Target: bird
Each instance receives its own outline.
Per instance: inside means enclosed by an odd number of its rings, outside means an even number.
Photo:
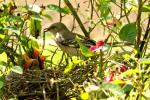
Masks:
[[[89,48],[91,45],[95,45],[95,41],[87,37],[80,35],[76,33],[71,32],[66,26],[66,25],[60,22],[55,22],[57,23],[54,23],[47,28],[43,30],[45,31],[43,32],[50,32],[54,35],[55,41],[58,46],[62,51],[66,53],[70,56],[77,56],[81,55],[80,49],[79,51],[80,46],[77,40],[77,36],[78,38],[82,44],[83,44],[87,47]]]

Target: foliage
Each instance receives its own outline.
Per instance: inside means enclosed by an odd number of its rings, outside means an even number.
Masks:
[[[9,75],[12,73],[17,73],[13,75],[27,75],[26,72],[29,71],[39,70],[37,74],[44,71],[42,69],[50,69],[54,78],[46,77],[46,81],[54,93],[57,94],[57,100],[62,96],[66,97],[67,96],[72,100],[87,100],[87,99],[91,100],[110,99],[121,100],[125,99],[134,100],[145,100],[149,99],[150,87],[149,83],[150,79],[149,76],[150,70],[149,65],[150,67],[150,43],[150,36],[149,32],[150,28],[150,2],[146,0],[88,0],[88,7],[85,11],[89,14],[84,13],[80,15],[80,10],[83,8],[79,6],[81,2],[78,2],[77,9],[72,1],[66,0],[62,1],[60,0],[58,5],[53,4],[49,4],[45,6],[31,5],[18,6],[14,0],[11,1],[6,3],[5,1],[0,4],[0,73],[0,95],[3,99],[3,91],[6,89],[5,86],[9,79]],[[45,17],[51,20],[53,16],[49,16],[49,10],[60,14],[60,21],[62,21],[64,17],[69,16],[73,17],[73,22],[78,23],[86,38],[89,38],[90,34],[94,30],[98,28],[102,30],[104,34],[105,38],[97,37],[98,41],[93,45],[89,48],[82,44],[78,38],[76,40],[80,47],[81,54],[77,57],[72,57],[68,56],[55,46],[47,44],[46,41],[50,41],[51,37],[47,33],[43,32],[42,27],[42,22]],[[59,89],[64,89],[63,95],[59,94]],[[134,16],[134,12],[137,12],[135,20],[129,16]],[[113,6],[119,9],[117,13],[113,10]],[[80,20],[82,15],[84,16],[84,20]],[[33,79],[31,77],[31,82],[36,83]],[[43,91],[44,100],[46,98]],[[69,87],[63,86],[69,84]],[[15,95],[14,94],[9,97],[11,98]],[[73,26],[73,32],[75,27]],[[100,33],[96,33],[97,36]],[[53,85],[57,87],[55,89]],[[43,81],[41,78],[40,82]],[[144,15],[144,18],[141,17]],[[42,43],[40,42],[42,39]],[[18,97],[14,97],[15,99]],[[29,78],[28,76],[25,77]]]

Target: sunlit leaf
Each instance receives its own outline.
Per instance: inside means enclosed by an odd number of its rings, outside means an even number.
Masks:
[[[127,25],[123,26],[119,33],[119,38],[124,41],[127,41],[133,43],[135,42],[137,32],[136,27],[136,23],[131,23],[129,24],[125,24]]]
[[[147,90],[146,91],[142,93],[147,99],[148,100],[150,99],[150,90],[149,89]]]
[[[14,32],[18,34],[20,34],[20,30],[16,27],[14,26],[9,26],[2,28],[13,32]]]
[[[64,71],[64,73],[66,73],[70,71],[73,67],[73,63],[71,61],[66,67]]]
[[[31,18],[35,20],[42,21],[42,19],[40,15],[36,14],[32,15]]]
[[[0,34],[0,39],[3,39],[5,36],[6,35]],[[1,41],[0,40],[0,42],[1,42]]]
[[[136,73],[139,73],[139,70],[137,69],[130,69],[126,71],[121,74],[121,76],[129,76]]]
[[[115,80],[110,83],[117,84],[125,84],[125,81],[121,80]]]
[[[52,20],[52,18],[48,13],[48,11],[47,13],[44,9],[44,12],[43,10],[41,15],[49,19],[50,20]]]
[[[6,68],[6,66],[2,65],[0,65],[0,71],[5,72]]]
[[[121,87],[119,85],[110,83],[103,83],[101,86],[102,89],[108,90],[113,93],[113,94],[121,97],[124,98],[125,94]]]
[[[129,60],[131,57],[132,56],[128,54],[124,54],[123,57],[125,60]]]
[[[7,55],[4,51],[1,55],[0,53],[0,61],[8,63],[7,62]]]
[[[146,59],[142,58],[144,59],[140,59],[139,63],[142,64],[150,64],[150,58],[144,58]]]
[[[145,5],[143,6],[142,7],[142,12],[150,12],[150,5]]]
[[[23,68],[20,66],[14,66],[12,69],[12,71],[19,74],[23,74]]]
[[[35,39],[30,39],[30,41],[28,41],[28,45],[31,47],[39,48],[39,45],[37,40]]]
[[[78,100],[74,97],[72,97],[71,100]]]
[[[9,15],[6,19],[6,21],[13,22],[22,22],[23,21],[20,16]]]
[[[85,92],[80,94],[81,100],[88,100],[89,96],[88,93]]]
[[[70,13],[70,9],[69,11],[65,6],[65,8],[61,8],[58,6],[53,4],[49,4],[47,7],[51,10],[55,11],[61,13],[59,12],[66,14]]]

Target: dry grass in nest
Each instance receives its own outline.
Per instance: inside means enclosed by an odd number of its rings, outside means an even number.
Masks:
[[[4,94],[3,99],[7,100],[8,99],[12,97],[16,97],[21,99],[22,100],[66,100],[72,97],[77,96],[78,96],[80,91],[76,89],[74,89],[74,84],[83,84],[81,83],[88,79],[89,75],[89,70],[91,73],[92,68],[90,67],[82,68],[78,66],[75,66],[71,71],[66,74],[63,73],[63,70],[57,69],[37,70],[28,70],[26,71],[21,75],[13,73],[13,75],[11,75],[11,79],[7,80],[5,83],[4,90]]]

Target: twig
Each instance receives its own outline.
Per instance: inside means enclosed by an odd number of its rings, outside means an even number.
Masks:
[[[90,18],[90,25],[89,29],[90,33],[92,28],[91,27],[93,18],[94,6],[93,8],[94,4],[94,0],[90,0],[91,9],[90,13],[91,11]]]
[[[130,21],[128,17],[128,13],[126,11],[126,2],[127,1],[123,0],[124,2],[123,1],[124,10],[123,10],[125,14],[126,20],[127,18],[128,23],[130,23]]]
[[[22,96],[35,96],[33,95],[39,96],[37,95],[42,95],[44,93],[41,91],[36,91],[31,93],[23,92],[22,92],[16,96],[19,96],[17,97]]]
[[[60,17],[60,23],[62,20],[62,13],[61,12],[59,13]],[[61,0],[59,0],[59,6],[61,9]]]
[[[75,10],[72,5],[69,1],[70,0],[64,0],[65,4],[68,6],[71,11],[73,15],[76,19],[81,29],[86,37],[89,37],[89,34],[85,28],[81,20]]]
[[[57,100],[60,100],[59,95],[59,88],[58,83],[56,83],[56,87],[57,93]]]
[[[140,54],[139,49],[140,42],[142,29],[140,24],[141,22],[141,16],[142,12],[141,14],[142,4],[142,0],[138,0],[138,13],[136,21],[137,29],[137,40],[135,45],[135,49],[136,48],[138,52],[137,56],[139,57],[137,58],[140,58]]]
[[[138,56],[142,56],[143,50],[146,42],[149,36],[148,35],[150,31],[150,14],[149,16],[148,22],[147,26],[146,31],[144,35],[143,39],[140,46],[139,52],[140,52],[142,53]]]

